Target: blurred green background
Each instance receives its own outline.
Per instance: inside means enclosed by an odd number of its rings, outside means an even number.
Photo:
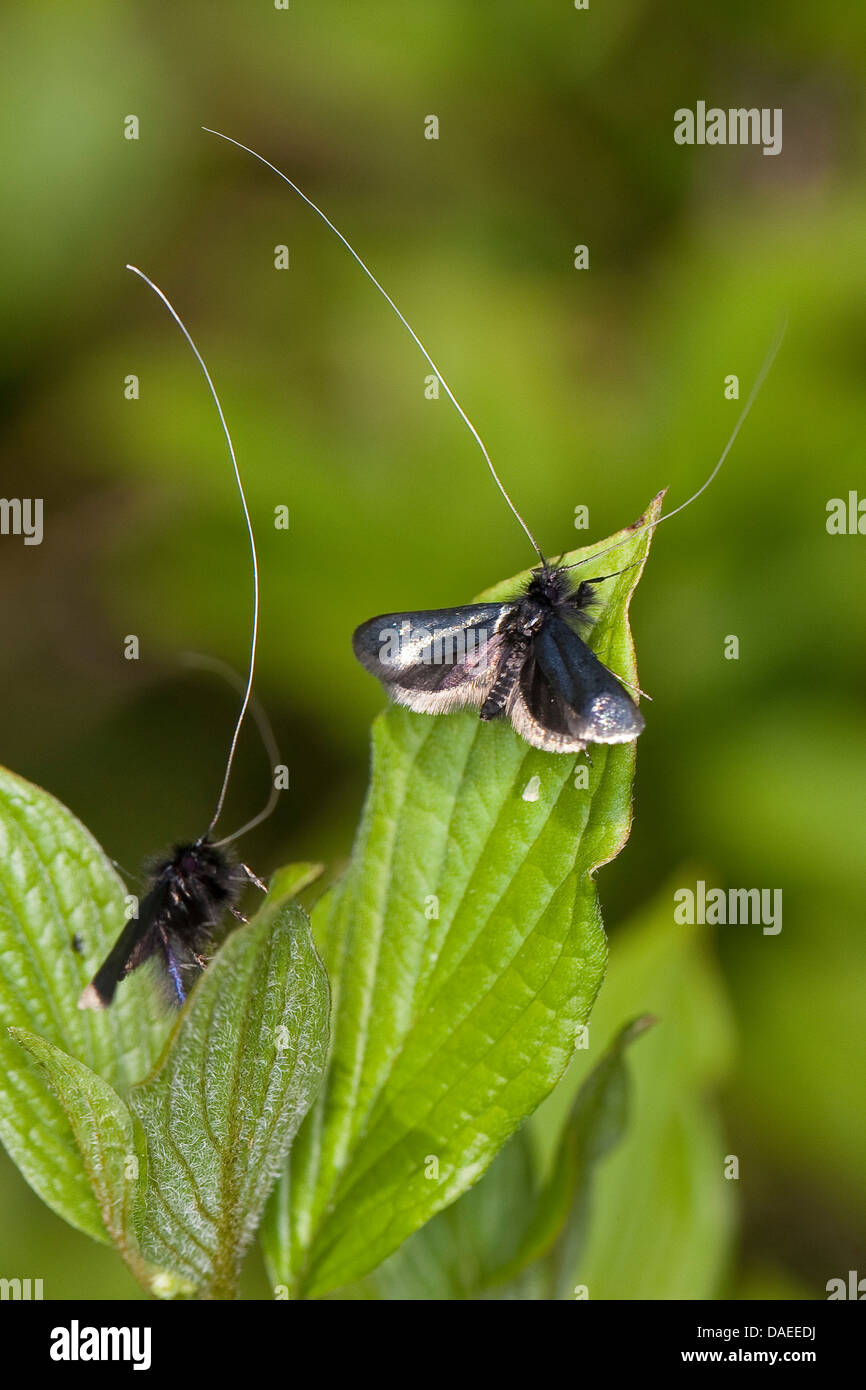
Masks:
[[[174,838],[200,833],[218,789],[236,698],[213,677],[185,672],[178,657],[190,648],[244,667],[251,579],[241,518],[215,415],[187,347],[153,296],[122,267],[135,261],[172,297],[207,358],[233,431],[258,531],[263,597],[258,693],[273,718],[292,780],[276,816],[243,846],[260,873],[289,858],[346,859],[365,786],[369,722],[383,696],[351,658],[353,626],[378,611],[459,603],[532,559],[447,399],[425,400],[426,364],[379,297],[322,224],[268,170],[198,129],[211,124],[262,151],[326,207],[410,318],[474,420],[532,529],[551,553],[575,543],[574,506],[589,506],[591,540],[632,520],[661,485],[681,502],[713,467],[740,406],[723,398],[724,376],[737,372],[744,397],[784,311],[789,332],[771,377],[720,478],[696,506],[660,530],[632,612],[642,685],[654,698],[639,746],[635,823],[629,847],[599,880],[610,933],[677,884],[783,888],[784,929],[679,927],[702,938],[730,1016],[730,1058],[720,1096],[721,1152],[740,1156],[735,1241],[712,1278],[718,1295],[823,1297],[827,1279],[866,1267],[866,1128],[863,1123],[866,938],[863,929],[863,537],[826,534],[826,501],[866,487],[863,453],[866,355],[865,14],[844,3],[684,4],[631,0],[578,13],[567,0],[364,4],[91,3],[5,7],[0,26],[4,214],[1,225],[3,494],[46,499],[43,545],[0,537],[0,638],[6,669],[0,759],[62,798],[130,870]],[[4,1157],[0,1169],[0,1275],[44,1276],[47,1296],[136,1297],[120,1262],[50,1214]],[[673,111],[697,102],[784,108],[784,153],[674,145]],[[267,795],[263,755],[252,734],[243,740],[226,826],[246,818]],[[641,1104],[653,1111],[653,1070],[640,1069]],[[141,660],[123,660],[124,635],[139,635]],[[572,268],[575,244],[589,244],[590,270]],[[276,505],[291,507],[291,531],[273,529]],[[274,270],[274,246],[290,246],[291,269]],[[141,399],[124,400],[126,374],[140,376]],[[123,139],[125,115],[140,117],[140,140]],[[740,637],[740,660],[723,659],[726,635]],[[439,141],[423,138],[426,115],[439,116]],[[254,1259],[248,1290],[267,1293]],[[647,1244],[660,1215],[642,1209]]]

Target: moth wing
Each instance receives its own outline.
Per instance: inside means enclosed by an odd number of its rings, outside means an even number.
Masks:
[[[161,884],[149,892],[140,903],[137,916],[128,920],[110,951],[79,999],[79,1008],[104,1009],[111,1003],[120,980],[153,955],[158,943],[156,925],[166,906],[166,894]]]
[[[563,753],[581,751],[590,743],[610,744],[633,741],[644,727],[644,720],[636,705],[616,678],[564,620],[553,615],[534,638],[507,712],[517,733],[536,748]]]
[[[505,641],[505,623],[514,610],[514,604],[491,604],[383,615],[364,622],[353,634],[353,648],[358,661],[381,682],[393,700],[416,711],[433,714],[444,713],[469,705],[481,706],[492,684]]]

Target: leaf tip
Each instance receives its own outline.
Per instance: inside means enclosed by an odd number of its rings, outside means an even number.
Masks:
[[[629,1024],[625,1028],[623,1032],[623,1039],[625,1043],[629,1043],[633,1041],[642,1034],[658,1024],[659,1020],[654,1014],[646,1013],[636,1018]]]

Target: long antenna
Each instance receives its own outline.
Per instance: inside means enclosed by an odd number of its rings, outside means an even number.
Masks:
[[[272,779],[274,771],[281,761],[279,749],[271,723],[261,702],[252,693],[249,703],[249,713],[254,720],[270,763],[271,773],[271,790],[265,806],[259,813],[230,835],[216,842],[216,848],[225,847],[267,819],[275,808],[279,799],[279,790]],[[244,689],[244,681],[232,667],[216,658],[197,653],[187,652],[182,657],[184,664],[190,668],[208,671],[220,676],[241,693]]]
[[[654,528],[676,515],[697,500],[713,481],[722,467],[754,403],[774,362],[784,337],[787,325],[787,315],[778,325],[774,338],[750,392],[717,463],[699,488],[690,497],[667,513],[628,532],[622,539],[605,548],[569,565],[560,567],[565,570],[580,566],[605,554],[632,539],[643,531]]]
[[[320,207],[316,204],[281,170],[262,155],[234,138],[208,127],[201,127],[206,133],[210,133],[246,152],[270,169],[296,193],[319,217],[338,238],[389,305],[408,332],[432,369],[453,405],[475,440],[485,460],[494,481],[506,503],[528,538],[542,565],[546,563],[545,558],[532,533],[520,514],[504,486],[476,428],[462,407],[427,349],[388,293],[347,239]]]
[[[216,407],[231,459],[248,533],[252,560],[253,584],[253,613],[248,674],[240,710],[231,740],[225,773],[214,813],[205,835],[210,836],[222,812],[240,732],[250,701],[254,677],[259,617],[259,588],[257,550],[248,505],[232,440],[218,395],[206,364],[193,339],[179,315],[165,294],[150,278],[134,265],[127,264],[126,268],[143,280],[162,302],[185,337],[201,369]]]

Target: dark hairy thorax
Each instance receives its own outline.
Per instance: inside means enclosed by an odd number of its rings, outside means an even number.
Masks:
[[[504,716],[515,684],[520,677],[527,651],[534,637],[551,617],[557,614],[575,626],[589,624],[588,610],[592,594],[591,581],[584,581],[575,588],[565,571],[552,566],[545,566],[534,570],[524,593],[515,603],[513,610],[503,624],[503,650],[496,676],[479,713],[482,721]]]
[[[214,920],[237,896],[234,868],[220,850],[206,842],[175,846],[171,857],[153,867],[153,883],[167,889],[169,912],[174,928],[186,926],[192,929],[212,924]]]
[[[523,602],[528,608],[530,604],[546,612],[558,612],[568,620],[586,619],[593,602],[594,590],[597,579],[584,580],[575,585],[567,570],[551,566],[544,566],[534,570],[527,585]]]
[[[180,1005],[185,1001],[190,986],[206,963],[204,957],[213,946],[213,933],[226,909],[234,909],[240,887],[236,866],[215,846],[203,840],[195,843],[175,846],[171,857],[155,867],[151,892],[141,908],[142,919],[152,923],[126,964],[127,972],[154,954],[160,959],[164,968],[163,991],[169,1004]]]

